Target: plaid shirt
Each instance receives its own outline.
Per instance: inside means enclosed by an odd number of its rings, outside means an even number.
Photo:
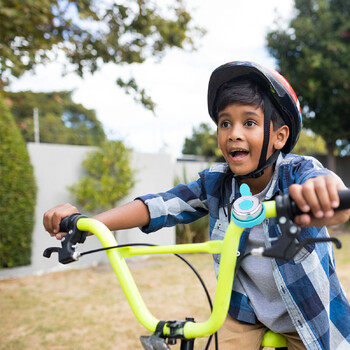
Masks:
[[[350,349],[350,307],[335,271],[333,251],[330,242],[320,244],[311,244],[302,249],[293,260],[287,262],[282,260],[272,259],[273,274],[277,287],[292,320],[302,340],[308,349],[325,349],[330,350]],[[198,180],[185,185],[179,185],[167,192],[139,197],[149,208],[151,219],[149,225],[141,228],[146,233],[153,232],[163,227],[173,226],[179,223],[189,223],[209,213],[209,229],[211,239],[223,239],[228,224],[227,213],[222,202],[222,183],[230,170],[227,164],[218,164],[201,172]],[[269,190],[265,196],[265,200],[270,199],[279,192],[288,193],[288,187],[292,184],[301,184],[310,178],[330,173],[318,161],[310,157],[305,157],[289,154],[279,156]],[[255,324],[257,320],[244,289],[236,282],[232,292],[229,312],[231,316],[241,321]],[[269,246],[272,238],[279,236],[280,232],[274,218],[264,221],[265,245]],[[325,227],[302,228],[300,240],[307,237],[328,237],[328,233]],[[230,185],[231,201],[240,196],[238,185],[234,179]],[[245,250],[249,233],[248,228],[242,235],[239,249],[242,255]],[[220,256],[214,254],[214,269],[218,272]]]

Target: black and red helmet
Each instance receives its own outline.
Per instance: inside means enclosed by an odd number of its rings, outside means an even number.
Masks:
[[[233,61],[220,66],[214,70],[210,78],[208,89],[208,107],[209,113],[214,122],[217,124],[217,101],[218,95],[224,84],[234,81],[241,80],[251,80],[257,83],[270,98],[271,101],[280,113],[286,124],[288,125],[290,134],[286,144],[281,151],[288,154],[294,147],[299,137],[302,126],[302,115],[300,105],[296,95],[293,89],[285,78],[275,70],[267,68],[255,63],[246,61]]]

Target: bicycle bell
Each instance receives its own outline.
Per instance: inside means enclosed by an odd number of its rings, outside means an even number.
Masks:
[[[232,208],[231,214],[232,218],[236,225],[242,227],[246,228],[250,228],[261,223],[265,219],[266,215],[264,206],[261,201],[257,198],[253,196],[248,185],[243,183],[240,188],[241,197],[234,201]]]

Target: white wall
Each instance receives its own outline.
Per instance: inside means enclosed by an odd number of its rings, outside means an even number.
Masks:
[[[72,201],[68,187],[76,183],[83,174],[81,163],[88,152],[94,149],[87,146],[79,146],[29,143],[27,146],[33,166],[38,188],[37,201],[35,215],[35,225],[33,234],[32,255],[32,263],[28,266],[0,270],[0,278],[4,278],[43,273],[67,268],[87,266],[108,261],[105,252],[85,256],[78,262],[67,265],[62,265],[57,262],[57,254],[53,253],[51,259],[44,258],[42,254],[45,249],[50,246],[60,246],[59,242],[49,236],[42,226],[42,220],[44,212],[55,205]],[[123,202],[127,202],[142,194],[155,193],[168,190],[173,187],[175,175],[182,177],[184,166],[186,170],[187,181],[191,181],[196,178],[196,173],[206,167],[206,163],[186,162],[180,163],[167,154],[148,154],[134,153],[132,157],[131,166],[135,171],[136,184],[131,193]],[[175,228],[167,228],[145,236],[137,227],[136,229],[122,231],[117,233],[118,243],[144,242],[163,245],[175,243]],[[96,237],[89,237],[84,245],[79,247],[79,251],[83,251],[96,248],[101,246]]]

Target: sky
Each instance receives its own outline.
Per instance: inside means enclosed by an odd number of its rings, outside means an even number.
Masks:
[[[57,62],[37,67],[34,73],[27,73],[19,79],[13,81],[9,87],[10,91],[31,90],[36,92],[70,90],[74,90],[73,100],[87,108],[96,110],[97,117],[102,123],[105,131],[110,139],[123,140],[127,147],[142,153],[169,153],[175,157],[180,157],[185,137],[191,137],[193,130],[202,123],[212,123],[207,110],[207,86],[212,71],[223,63],[236,60],[250,60],[276,69],[276,63],[266,50],[266,33],[275,27],[276,18],[282,24],[287,23],[293,12],[293,0],[287,0],[187,0],[186,3],[196,25],[206,29],[207,34],[197,42],[198,50],[194,52],[187,52],[177,49],[169,50],[163,59],[159,62],[151,60],[141,65],[118,66],[114,65],[106,65],[98,72],[83,79],[73,74],[63,77],[61,67]],[[127,78],[134,75],[139,85],[144,88],[156,103],[156,115],[137,104],[116,85],[115,81],[120,76]]]

